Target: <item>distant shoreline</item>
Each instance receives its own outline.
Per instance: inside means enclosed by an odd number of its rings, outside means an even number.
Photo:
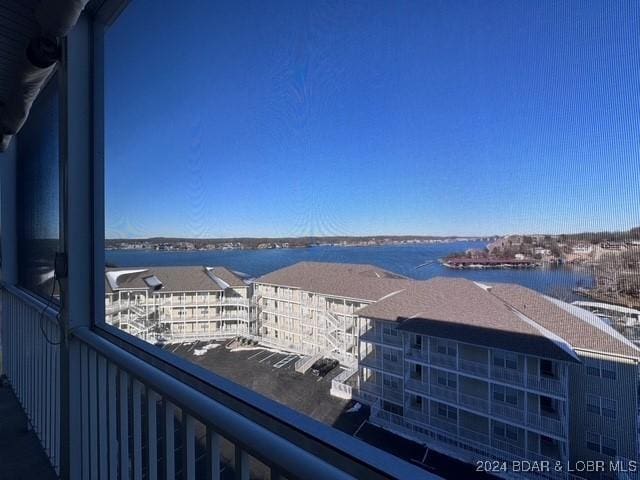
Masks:
[[[437,238],[421,239],[412,237],[402,240],[391,237],[379,237],[379,241],[373,240],[369,237],[365,237],[361,240],[353,243],[335,242],[314,242],[291,245],[287,242],[262,242],[255,246],[242,244],[238,242],[226,242],[222,244],[208,244],[208,248],[197,247],[189,242],[148,242],[152,245],[146,245],[146,240],[139,243],[133,243],[123,242],[118,245],[105,245],[105,251],[171,252],[239,251],[244,250],[250,251],[259,250],[295,250],[320,247],[351,248],[396,246],[437,245],[461,242],[489,242],[487,238]]]

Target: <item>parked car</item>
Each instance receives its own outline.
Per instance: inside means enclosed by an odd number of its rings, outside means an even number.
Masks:
[[[312,374],[316,376],[323,377],[327,375],[331,370],[338,366],[339,362],[337,360],[333,359],[324,358],[315,363],[312,367]]]
[[[317,374],[313,372],[319,371],[319,370],[325,363],[327,359],[323,358],[322,358],[313,363],[313,364],[310,368],[310,369],[315,376]]]

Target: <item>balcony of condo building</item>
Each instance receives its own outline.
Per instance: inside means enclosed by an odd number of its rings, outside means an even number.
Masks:
[[[640,453],[639,397],[639,349],[593,314],[520,286],[505,284],[486,285],[463,279],[437,278],[428,281],[414,281],[407,288],[358,310],[360,341],[357,397],[371,406],[371,422],[426,443],[432,448],[464,461],[473,462],[479,458],[503,461],[538,461],[551,466],[549,471],[539,473],[546,478],[569,478],[573,467],[589,460],[631,471]],[[580,472],[580,476],[591,478],[620,478],[608,467],[600,472]],[[509,478],[528,475],[512,471],[498,473]]]
[[[212,340],[256,333],[252,322],[250,286],[238,275],[224,267],[184,266],[152,267],[106,269],[105,277],[105,314],[107,323],[114,325],[131,334],[150,341]]]
[[[487,285],[463,279],[437,278],[425,281],[412,280],[371,265],[302,262],[256,279],[254,287],[261,341],[307,356],[299,362],[303,368],[323,356],[339,359],[345,369],[332,383],[332,393],[351,395],[371,407],[370,422],[423,443],[438,451],[467,462],[478,460],[560,462],[559,471],[541,472],[547,478],[569,478],[571,465],[584,460],[611,462],[626,470],[638,457],[640,446],[639,371],[640,350],[593,314],[572,305],[513,284]],[[603,478],[610,472],[581,472],[580,476]],[[503,476],[518,477],[518,473],[510,470]]]

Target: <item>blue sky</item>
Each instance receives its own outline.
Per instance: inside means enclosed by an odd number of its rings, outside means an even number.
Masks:
[[[134,0],[106,35],[106,224],[108,237],[186,236],[197,237],[393,234],[476,235],[527,232],[552,233],[634,227],[640,224],[640,10],[639,2],[423,1],[171,1]]]

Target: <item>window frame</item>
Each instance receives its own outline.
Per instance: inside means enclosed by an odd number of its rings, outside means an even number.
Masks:
[[[601,416],[601,397],[597,395],[587,393],[585,396],[585,407],[587,412],[596,415]],[[590,403],[590,400],[596,400],[592,403]]]
[[[601,453],[601,441],[600,434],[596,432],[586,430],[585,433],[585,444],[587,449],[594,452]]]

